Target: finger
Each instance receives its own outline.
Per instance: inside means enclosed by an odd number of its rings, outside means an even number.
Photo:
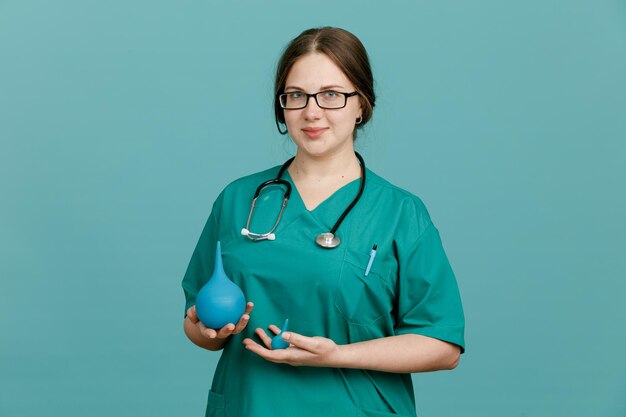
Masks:
[[[199,322],[201,327],[201,334],[210,339],[212,339],[216,338],[217,334],[217,332],[213,329],[208,328]]]
[[[253,344],[258,345],[258,343],[257,342],[250,338],[244,338],[242,342],[242,343],[246,348],[249,345]]]
[[[267,348],[267,349],[271,349],[271,338],[267,335],[263,329],[259,328],[258,327],[255,331],[255,332],[259,337]]]
[[[252,340],[253,339],[246,338],[244,341],[244,345],[246,349],[251,351],[269,361],[278,363],[285,362],[286,355],[284,350],[275,350],[267,349]]]
[[[228,323],[228,324],[221,328],[217,333],[217,337],[220,338],[225,338],[231,335],[234,329],[235,329],[235,325],[232,323]]]
[[[263,354],[261,355],[266,356],[266,352],[269,352],[270,350],[264,347],[255,341],[250,338],[245,338],[243,341],[244,347],[249,350],[253,351],[258,354]]]
[[[250,317],[249,315],[245,314],[241,317],[241,319],[240,320],[233,331],[232,334],[237,334],[241,332],[247,325],[249,321]]]
[[[202,322],[198,320],[195,324],[198,329],[203,336],[212,339],[216,337],[217,333],[215,330],[206,327]]]
[[[215,339],[217,336],[217,332],[213,329],[208,328],[204,327],[206,328],[202,331],[202,334],[206,337],[210,339]]]
[[[282,330],[278,327],[272,324],[267,327],[276,335],[279,334],[281,331]]]
[[[265,348],[250,338],[245,338],[243,341],[244,347],[249,350],[260,355],[265,355],[264,351],[268,351],[269,350]]]
[[[254,303],[252,302],[248,302],[246,305],[246,309],[244,313],[245,314],[250,315],[251,312],[254,306]]]
[[[254,306],[254,302],[248,302],[246,305],[246,309],[244,313],[237,324],[234,331],[233,330],[232,334],[237,334],[241,332],[246,327],[248,323],[250,318],[250,314]]]

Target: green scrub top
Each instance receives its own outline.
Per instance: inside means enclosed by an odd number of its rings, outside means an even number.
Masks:
[[[259,327],[265,329],[271,324],[279,326],[288,318],[289,330],[307,336],[326,336],[341,345],[401,334],[419,334],[454,343],[464,349],[464,316],[456,280],[443,249],[439,234],[420,199],[386,181],[369,170],[361,199],[344,220],[337,232],[342,244],[335,249],[323,249],[314,242],[318,234],[329,231],[359,190],[359,179],[347,184],[311,211],[307,210],[287,172],[283,176],[292,183],[292,194],[276,232],[276,240],[253,242],[239,233],[247,221],[253,195],[259,183],[276,177],[279,166],[236,180],[225,188],[215,202],[182,282],[186,300],[186,309],[195,304],[196,294],[212,275],[216,242],[221,241],[224,268],[229,278],[241,288],[247,300],[255,303],[249,323],[242,333],[230,337],[222,352],[208,397],[206,417],[293,417],[346,416],[383,417],[416,415],[411,375],[358,369],[294,366],[272,363],[243,348],[242,339],[249,337],[264,345],[253,331]],[[270,230],[276,220],[284,196],[281,186],[272,186],[260,194],[250,228],[254,233],[264,233]],[[365,271],[373,244],[379,246],[368,277]]]

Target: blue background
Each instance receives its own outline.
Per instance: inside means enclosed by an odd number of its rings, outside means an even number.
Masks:
[[[274,128],[271,99],[274,67],[286,42],[308,27],[333,24],[354,32],[365,44],[372,60],[378,100],[372,123],[356,143],[372,170],[423,198],[439,229],[459,282],[467,318],[467,351],[456,371],[414,375],[419,416],[626,416],[626,363],[623,359],[626,313],[626,192],[626,2],[617,0],[439,1],[398,2],[330,1],[26,1],[0,1],[0,411],[2,417],[57,416],[201,416],[218,354],[196,349],[181,332],[184,302],[180,282],[213,200],[224,185],[237,177],[281,163],[294,149]]]

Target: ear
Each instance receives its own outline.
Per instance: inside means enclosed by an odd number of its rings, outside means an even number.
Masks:
[[[363,114],[365,113],[365,109],[367,109],[367,103],[365,99],[360,96],[359,97],[359,103],[357,115],[357,118],[363,118]]]

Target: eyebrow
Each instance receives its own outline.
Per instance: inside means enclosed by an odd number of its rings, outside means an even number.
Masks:
[[[318,91],[324,91],[332,89],[344,89],[344,87],[339,85],[326,85],[328,86],[324,86]],[[304,89],[300,87],[296,86],[287,86],[284,88],[285,90],[292,89],[300,91],[304,91]]]

